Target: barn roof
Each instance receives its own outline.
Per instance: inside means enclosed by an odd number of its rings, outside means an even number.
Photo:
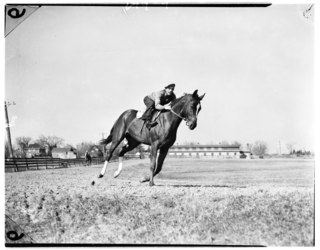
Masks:
[[[30,144],[28,147],[28,149],[34,149],[45,148],[43,147],[39,144],[37,143],[33,143],[35,144]]]
[[[72,152],[75,150],[69,147],[66,148],[54,148],[52,149],[52,153],[61,153]]]

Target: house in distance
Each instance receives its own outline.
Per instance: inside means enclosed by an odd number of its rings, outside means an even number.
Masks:
[[[54,158],[69,159],[73,159],[77,158],[76,150],[72,148],[68,147],[64,148],[53,148],[52,151],[52,157]]]
[[[40,144],[36,143],[32,144],[31,144],[26,148],[24,150],[27,158],[31,158],[35,157],[44,156],[46,155],[46,148],[41,146]]]

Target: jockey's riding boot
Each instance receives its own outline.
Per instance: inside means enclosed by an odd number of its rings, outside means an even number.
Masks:
[[[146,127],[150,130],[150,129],[158,124],[157,121],[149,121],[146,123]]]
[[[152,119],[153,109],[151,108],[147,108],[147,109],[143,114],[141,117],[142,120],[146,120],[147,121]]]

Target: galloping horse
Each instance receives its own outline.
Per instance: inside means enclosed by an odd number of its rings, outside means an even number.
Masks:
[[[111,158],[115,149],[125,137],[128,142],[121,150],[119,153],[119,164],[118,169],[114,174],[115,179],[119,175],[122,169],[122,160],[125,153],[133,149],[142,143],[151,146],[150,156],[151,160],[150,171],[151,169],[150,177],[144,177],[141,182],[149,181],[150,186],[154,185],[154,177],[161,171],[163,163],[169,149],[175,143],[177,130],[182,120],[185,120],[188,127],[192,130],[197,127],[197,116],[201,108],[200,102],[203,98],[205,94],[199,97],[196,89],[193,94],[187,94],[173,101],[172,100],[171,110],[160,114],[157,119],[158,125],[149,130],[144,125],[144,121],[140,119],[136,118],[137,114],[137,110],[128,110],[122,113],[113,126],[109,136],[105,139],[100,141],[100,143],[106,145],[112,142],[109,151],[106,156],[104,165],[100,173],[99,178],[103,177],[105,173],[107,165]],[[157,153],[159,149],[159,155],[157,160]],[[91,184],[94,185],[94,180]]]

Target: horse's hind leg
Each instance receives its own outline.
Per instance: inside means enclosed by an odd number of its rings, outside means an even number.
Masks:
[[[104,166],[103,167],[100,173],[99,178],[102,178],[104,175],[106,171],[107,166],[109,162],[113,155],[113,153],[114,151],[121,142],[124,139],[125,135],[124,129],[123,129],[119,131],[117,131],[117,136],[114,136],[113,140],[112,138],[112,142],[109,150],[105,158]]]
[[[120,143],[122,140],[122,139],[120,140],[112,141],[111,145],[106,157],[105,158],[104,166],[103,167],[100,173],[99,178],[102,178],[104,175],[106,171],[107,166],[109,162],[112,157],[114,151]]]
[[[119,163],[117,171],[114,174],[114,178],[118,177],[120,175],[122,168],[122,162],[124,154],[133,149],[137,147],[140,143],[129,137],[127,137],[129,143],[122,147],[122,149],[119,154]]]

